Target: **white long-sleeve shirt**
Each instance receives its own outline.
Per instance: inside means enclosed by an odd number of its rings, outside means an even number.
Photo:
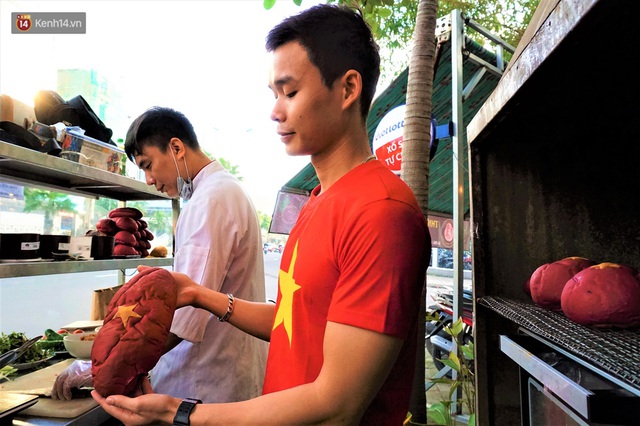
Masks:
[[[219,162],[214,161],[201,170],[193,180],[193,195],[182,209],[176,226],[174,270],[186,274],[195,281],[209,288],[246,300],[265,302],[264,264],[260,226],[254,206],[239,182]],[[206,310],[187,307],[176,310],[170,331],[185,340],[162,357],[150,374],[153,391],[181,398],[197,398],[206,403],[240,401],[261,395],[268,344],[239,330],[227,323],[222,323]]]

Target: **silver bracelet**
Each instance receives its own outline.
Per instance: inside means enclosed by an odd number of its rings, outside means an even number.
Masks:
[[[220,322],[227,322],[234,311],[235,301],[233,294],[229,293],[227,293],[228,301],[228,306],[226,312],[223,316],[218,318]]]

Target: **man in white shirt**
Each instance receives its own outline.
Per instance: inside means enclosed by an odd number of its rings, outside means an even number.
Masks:
[[[146,111],[131,124],[126,136],[125,153],[144,171],[147,184],[172,197],[181,196],[186,202],[176,223],[174,270],[185,274],[208,288],[246,300],[265,302],[264,267],[260,226],[254,206],[237,179],[218,162],[209,158],[200,148],[193,126],[183,114],[168,108],[155,107]],[[268,346],[266,342],[246,334],[205,310],[189,307],[185,307],[177,310],[174,316],[166,352],[151,372],[151,383],[154,390],[180,398],[194,397],[208,403],[241,401],[261,395]],[[54,388],[54,398],[70,399],[72,383],[62,377]]]

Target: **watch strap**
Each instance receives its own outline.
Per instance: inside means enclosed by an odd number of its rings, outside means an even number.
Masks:
[[[202,401],[197,399],[190,398],[186,398],[180,404],[173,420],[173,426],[186,426],[190,425],[189,417],[196,404],[202,403]]]

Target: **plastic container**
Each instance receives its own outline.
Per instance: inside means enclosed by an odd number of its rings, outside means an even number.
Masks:
[[[93,236],[75,236],[70,238],[70,245],[68,254],[74,258],[80,258],[87,259],[91,258],[92,242]]]

